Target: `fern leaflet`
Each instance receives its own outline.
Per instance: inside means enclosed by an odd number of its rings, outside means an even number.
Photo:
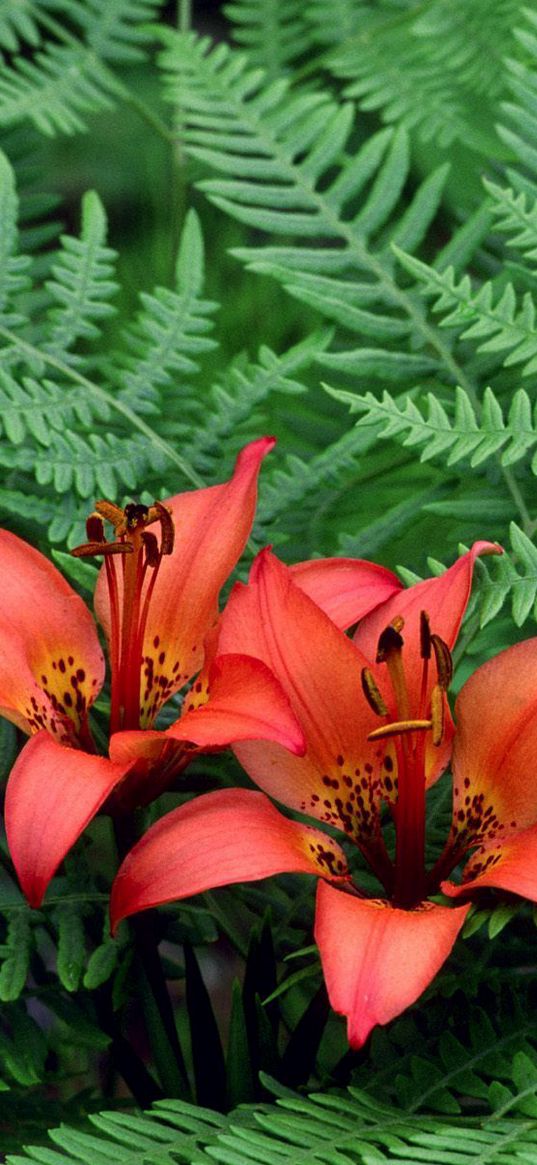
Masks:
[[[520,461],[537,442],[537,405],[533,405],[527,392],[521,388],[513,395],[506,418],[499,402],[489,386],[485,390],[478,420],[472,399],[459,385],[454,392],[454,406],[449,402],[449,413],[437,395],[430,393],[424,398],[425,414],[415,399],[407,395],[395,399],[386,391],[380,400],[370,393],[360,395],[327,387],[327,391],[337,399],[345,401],[353,412],[363,413],[359,426],[379,425],[381,437],[398,439],[404,446],[423,447],[420,456],[422,462],[441,456],[449,466],[468,459],[474,468],[501,451],[501,464],[508,466]],[[532,470],[537,476],[537,453],[531,464]]]
[[[203,241],[199,221],[194,210],[190,210],[186,218],[181,240],[176,268],[176,289],[157,288],[152,295],[145,293],[141,295],[142,308],[136,321],[124,333],[125,350],[117,359],[120,382],[119,399],[139,413],[160,413],[162,405],[161,390],[172,385],[175,373],[190,374],[199,370],[198,356],[216,347],[216,342],[207,335],[213,326],[210,317],[218,305],[202,297],[204,274],[204,258]]]
[[[394,246],[399,262],[420,282],[424,294],[435,298],[433,311],[445,313],[441,322],[442,327],[458,329],[459,338],[477,340],[476,349],[480,352],[509,352],[502,363],[506,366],[522,363],[522,375],[529,375],[537,369],[537,326],[535,320],[535,304],[530,293],[524,294],[520,308],[515,290],[510,282],[496,298],[492,282],[485,282],[477,292],[473,290],[470,277],[466,274],[458,281],[452,266],[441,272]]]
[[[48,326],[44,346],[51,354],[68,359],[68,353],[79,338],[92,339],[99,337],[100,331],[95,322],[109,316],[114,310],[107,300],[117,291],[117,285],[110,277],[114,271],[115,252],[104,245],[106,237],[106,217],[98,196],[93,192],[88,192],[82,202],[82,226],[80,239],[66,236],[61,239],[63,249],[52,269],[53,278],[45,284],[56,305],[49,313]],[[70,356],[78,364],[79,358]]]
[[[512,236],[509,240],[509,245],[521,251],[527,260],[537,260],[537,199],[532,199],[524,190],[517,194],[510,188],[501,187],[489,180],[485,180],[485,186],[494,203],[494,211],[497,218],[496,228]]]
[[[157,1102],[150,1114],[136,1115],[109,1112],[89,1117],[95,1133],[62,1126],[49,1134],[57,1150],[29,1148],[24,1156],[9,1154],[6,1165],[25,1165],[34,1160],[63,1165],[113,1159],[120,1165],[132,1165],[142,1157],[145,1165],[156,1165],[172,1159],[201,1162],[215,1161],[235,1165],[251,1165],[252,1160],[263,1160],[268,1165],[282,1165],[299,1160],[305,1165],[352,1165],[358,1161],[366,1165],[391,1161],[413,1165],[417,1161],[455,1165],[483,1165],[484,1161],[501,1165],[522,1160],[520,1156],[537,1144],[537,1133],[534,1120],[501,1119],[482,1125],[461,1118],[458,1123],[408,1115],[374,1101],[354,1087],[343,1094],[315,1094],[305,1098],[285,1091],[276,1105],[266,1106],[264,1111],[238,1110],[229,1118],[177,1101]],[[516,1086],[528,1081],[535,1067],[518,1061],[515,1068]],[[529,1099],[520,1111],[533,1114]]]
[[[304,24],[302,0],[288,0],[284,6],[279,0],[267,0],[261,5],[255,0],[233,0],[224,7],[225,14],[232,23],[234,39],[239,46],[247,50],[251,64],[260,66],[265,70],[268,79],[273,79],[281,74],[307,50],[309,39]]]

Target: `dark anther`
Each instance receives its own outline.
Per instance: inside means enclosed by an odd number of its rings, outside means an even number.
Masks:
[[[398,651],[403,647],[404,641],[398,630],[393,625],[389,625],[384,629],[379,638],[378,643],[376,661],[377,663],[384,662],[393,651]]]
[[[422,659],[430,659],[431,655],[431,641],[430,622],[429,615],[423,609],[420,613],[420,654]]]
[[[168,509],[160,502],[155,502],[151,508],[151,512],[156,511],[156,516],[161,525],[161,555],[167,555],[172,553],[174,544],[175,529],[172,515]]]
[[[431,641],[435,655],[439,686],[445,691],[449,688],[453,674],[453,666],[451,653],[446,643],[437,634],[431,634]]]
[[[102,543],[104,540],[104,523],[99,513],[93,512],[86,521],[86,529],[88,541],[90,543]]]
[[[129,554],[133,552],[133,548],[130,543],[120,542],[116,542],[108,543],[104,541],[86,543],[74,548],[70,552],[73,557],[90,557],[98,555],[102,555]]]
[[[160,561],[160,556],[157,538],[154,534],[146,531],[142,532],[142,538],[146,552],[146,558],[147,564],[151,567],[156,567]]]
[[[371,671],[367,668],[363,668],[361,672],[361,682],[363,692],[368,703],[372,709],[377,715],[382,716],[387,715],[388,710]]]

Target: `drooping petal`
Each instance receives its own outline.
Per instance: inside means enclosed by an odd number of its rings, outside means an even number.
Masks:
[[[260,660],[242,654],[222,654],[216,658],[210,669],[207,693],[207,702],[190,704],[187,696],[184,714],[165,734],[173,739],[192,742],[201,747],[221,747],[240,740],[264,740],[275,741],[295,755],[303,755],[306,748],[304,735],[282,686],[267,666]],[[193,687],[201,689],[201,679]]]
[[[501,841],[492,841],[481,847],[473,854],[463,871],[462,883],[457,885],[448,881],[442,882],[442,890],[448,896],[456,898],[475,890],[489,887],[503,890],[534,902],[537,902],[537,826],[531,826],[526,829],[520,830]]]
[[[242,553],[252,526],[257,494],[257,480],[262,460],[274,445],[274,438],[265,437],[250,443],[239,453],[232,478],[224,484],[180,494],[163,502],[173,516],[175,535],[173,552],[162,559],[150,604],[144,640],[141,703],[143,709],[141,727],[151,724],[162,703],[183,686],[201,668],[205,635],[217,619],[219,592]],[[109,636],[110,608],[105,576],[100,572],[95,599],[98,618]]]
[[[346,558],[325,558],[293,564],[290,568],[294,583],[324,610],[340,629],[345,630],[374,609],[402,590],[402,584],[395,574],[383,567],[365,560]]]
[[[315,934],[331,1004],[335,1011],[347,1017],[348,1040],[352,1048],[361,1048],[374,1026],[389,1022],[417,999],[433,979],[447,958],[469,910],[469,905],[453,909],[426,902],[413,910],[401,910],[379,899],[361,899],[320,881],[318,885]]]
[[[8,531],[2,530],[0,534],[0,572],[2,580],[2,592],[0,608],[0,712],[28,733],[45,728],[59,739],[72,739],[80,730],[88,709],[101,688],[104,676],[104,661],[93,620],[85,605],[59,572],[42,554]]]
[[[295,585],[290,571],[267,550],[256,558],[248,586],[236,585],[222,616],[219,644],[221,652],[243,651],[264,661],[280,681],[305,734],[308,750],[303,758],[293,756],[278,745],[251,743],[238,744],[234,747],[240,762],[258,785],[282,803],[334,825],[339,825],[361,843],[377,836],[381,772],[394,772],[392,744],[368,744],[367,734],[380,723],[361,691],[361,667],[365,662],[351,642],[307,595]]]
[[[60,863],[112,791],[123,779],[127,770],[103,758],[61,745],[46,732],[40,732],[25,745],[11,772],[6,790],[5,821],[9,849],[24,893],[32,907],[39,907],[49,883]]]
[[[340,881],[348,877],[345,856],[336,842],[318,830],[289,820],[280,813],[263,794],[239,789],[228,789],[203,795],[173,811],[153,825],[126,857],[114,882],[111,898],[111,918],[113,931],[123,918],[135,912],[235,882],[256,880],[283,872],[310,873]]]
[[[502,553],[496,544],[479,541],[440,576],[422,581],[399,592],[361,621],[354,635],[354,642],[371,662],[370,666],[394,720],[401,719],[390,695],[385,665],[375,663],[379,635],[399,615],[404,619],[404,627],[401,633],[404,641],[403,660],[408,691],[411,718],[420,718],[430,702],[432,688],[437,681],[433,660],[429,666],[426,690],[425,708],[421,708],[423,662],[420,652],[420,615],[423,610],[429,615],[431,632],[440,637],[451,651],[456,640],[470,595],[475,559],[480,555]],[[440,746],[433,745],[429,736],[426,745],[426,770],[428,783],[432,783],[448,764],[454,727],[447,707],[443,742]]]
[[[462,852],[477,842],[500,841],[512,831],[537,823],[537,783],[534,776],[537,751],[537,638],[532,638],[507,649],[477,669],[462,688],[455,706],[456,731],[453,755],[453,814],[452,841]]]
[[[239,740],[274,740],[298,756],[306,751],[303,733],[281,686],[267,667],[259,660],[246,656],[228,654],[218,657],[201,673],[190,694],[185,698],[183,715],[166,731],[149,730],[115,732],[110,741],[110,758],[121,764],[138,762],[136,770],[120,791],[122,801],[128,796],[134,804],[146,804],[160,794],[199,751],[217,749]],[[139,764],[145,761],[145,771]]]

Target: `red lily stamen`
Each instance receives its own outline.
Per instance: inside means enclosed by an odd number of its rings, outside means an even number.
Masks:
[[[124,510],[107,500],[96,502],[96,512],[89,517],[87,524],[88,542],[71,551],[77,558],[103,554],[110,604],[111,710],[111,732],[140,728],[140,705],[141,671],[144,636],[151,598],[162,557],[173,552],[174,530],[172,516],[160,501],[149,507],[136,503],[129,503]],[[109,543],[104,537],[104,521],[113,524],[115,539]],[[161,524],[160,542],[145,528],[157,522]],[[122,583],[120,588],[116,570],[115,555],[121,555]],[[145,586],[148,570],[150,574],[149,583]]]

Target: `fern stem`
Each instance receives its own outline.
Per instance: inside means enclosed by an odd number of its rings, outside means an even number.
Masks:
[[[192,0],[178,0],[177,25],[180,32],[190,32],[192,25]]]
[[[513,472],[509,467],[502,466],[503,477],[519,513],[524,533],[531,539],[537,528],[537,521],[532,519],[525,503],[521,490]]]
[[[124,99],[139,115],[167,144],[175,144],[176,140],[176,136],[163,120],[126,86],[121,85],[121,94]]]

